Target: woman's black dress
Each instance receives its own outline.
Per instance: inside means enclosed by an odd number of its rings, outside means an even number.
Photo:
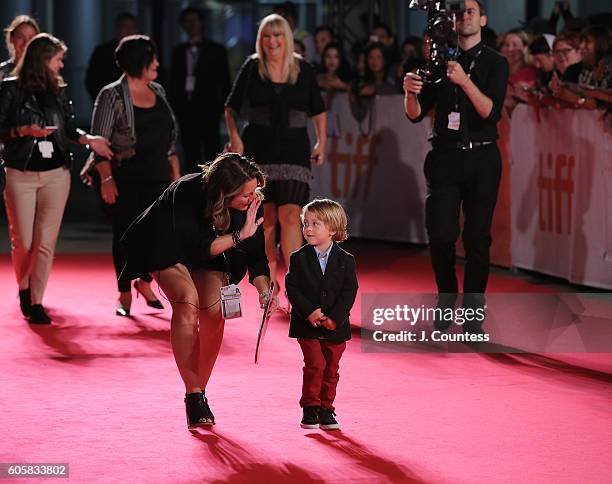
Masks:
[[[201,269],[225,272],[230,274],[230,282],[237,283],[243,278],[248,268],[250,283],[256,277],[262,275],[269,276],[268,262],[265,253],[263,226],[259,226],[254,235],[243,241],[238,247],[230,249],[217,256],[210,257],[210,246],[217,235],[210,220],[205,218],[206,188],[201,174],[189,174],[172,183],[153,204],[146,209],[131,225],[122,238],[127,257],[127,262],[124,272],[125,277],[133,279],[143,272],[156,272],[180,263],[186,266],[190,271]],[[242,228],[246,219],[246,212],[230,209],[231,221],[228,233]]]
[[[311,165],[310,158],[311,148],[307,128],[307,118],[325,112],[325,106],[316,79],[316,75],[312,66],[303,60],[299,60],[300,72],[295,84],[277,83],[261,78],[258,72],[259,59],[250,57],[243,65],[235,81],[231,92],[226,102],[227,106],[249,121],[242,135],[245,155],[252,158],[267,176],[265,199],[278,205],[293,203],[301,206],[308,202],[311,176]]]

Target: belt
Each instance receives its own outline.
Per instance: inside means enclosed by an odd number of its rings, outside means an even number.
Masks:
[[[437,148],[443,148],[464,150],[468,150],[493,144],[496,141],[478,141],[458,142],[452,143],[454,142],[447,143],[441,142],[437,142],[433,139],[432,145]]]

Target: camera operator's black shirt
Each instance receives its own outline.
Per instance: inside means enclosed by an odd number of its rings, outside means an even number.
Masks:
[[[481,43],[466,51],[460,50],[458,61],[463,67],[464,71],[470,74],[470,78],[482,93],[491,99],[494,105],[488,117],[483,119],[478,113],[464,91],[446,78],[435,84],[425,84],[421,93],[418,97],[421,108],[420,117],[410,120],[416,123],[422,120],[435,105],[434,142],[445,143],[450,143],[474,141],[492,141],[498,139],[497,123],[501,117],[507,87],[509,72],[509,67],[506,59],[497,52]],[[448,115],[452,112],[457,110],[457,103],[461,121],[460,130],[448,130]]]

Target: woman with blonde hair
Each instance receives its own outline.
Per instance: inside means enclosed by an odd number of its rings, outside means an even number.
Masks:
[[[276,224],[280,224],[280,244],[284,261],[288,263],[290,254],[301,247],[303,243],[300,218],[301,208],[310,198],[311,163],[319,165],[324,162],[326,142],[326,120],[325,107],[312,66],[294,52],[294,39],[289,25],[283,17],[273,14],[262,19],[257,35],[256,53],[248,57],[238,75],[226,103],[225,118],[228,130],[231,151],[245,154],[253,158],[267,177],[264,206],[264,229],[267,253],[272,279],[276,279],[277,266],[276,255]],[[313,120],[317,139],[312,150],[307,130],[307,120],[310,116]],[[242,135],[238,132],[237,123],[238,114],[248,121]]]
[[[528,98],[527,91],[537,85],[539,75],[537,69],[529,63],[529,37],[525,31],[518,29],[514,29],[505,33],[501,42],[501,53],[508,61],[510,69],[506,99],[504,104],[509,115],[519,102],[527,102]]]
[[[27,15],[17,15],[5,30],[5,39],[7,51],[9,52],[9,59],[0,64],[0,80],[9,76],[21,59],[28,43],[32,38],[40,32],[39,27],[35,19]]]

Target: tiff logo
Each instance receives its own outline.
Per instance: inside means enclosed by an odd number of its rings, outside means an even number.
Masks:
[[[373,168],[378,162],[373,150],[378,142],[376,135],[371,137],[362,135],[357,136],[354,153],[352,149],[354,138],[353,133],[345,133],[345,145],[350,152],[340,152],[338,145],[338,138],[333,137],[328,154],[328,159],[331,166],[331,193],[334,198],[341,197],[347,199],[361,199],[365,200],[368,198],[373,177]],[[340,165],[344,166],[343,179],[340,178]]]
[[[575,188],[574,177],[575,157],[570,155],[560,154],[555,156],[551,153],[540,153],[539,160],[539,175],[537,181],[539,208],[539,231],[552,232],[559,234],[571,234],[572,218],[573,196]]]

